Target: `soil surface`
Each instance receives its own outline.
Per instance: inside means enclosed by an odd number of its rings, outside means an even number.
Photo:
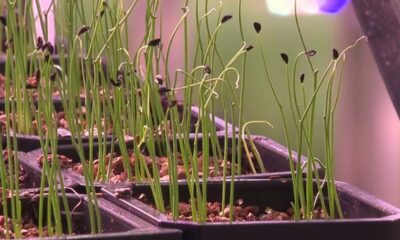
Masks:
[[[66,113],[64,111],[61,111],[53,113],[53,119],[56,119],[58,128],[57,129],[58,137],[70,137],[71,135],[70,131],[68,129],[68,122],[66,117]],[[5,134],[6,132],[6,114],[2,111],[0,111],[0,128],[2,133]],[[33,119],[32,122],[32,126],[33,134],[31,135],[38,135],[38,131],[39,125],[37,119]],[[43,117],[41,124],[42,129],[44,133],[46,133],[48,128],[47,127],[44,119]],[[83,129],[86,129],[87,122],[83,119],[80,123]],[[108,123],[108,131],[107,129],[108,134],[112,134],[112,128],[111,123]],[[10,120],[12,124],[15,120],[16,122],[15,116],[10,118]],[[83,133],[84,137],[89,135],[88,131]],[[82,112],[80,113],[84,114],[85,113],[85,109],[86,108],[82,107]],[[102,125],[103,123],[103,127],[105,126],[104,121],[103,119]],[[94,131],[94,136],[98,134]],[[96,130],[96,126],[95,125],[95,130]]]
[[[284,211],[278,211],[273,209],[269,207],[262,208],[258,206],[250,205],[246,204],[240,197],[235,202],[233,209],[233,221],[237,222],[250,221],[275,221],[294,220],[294,213],[293,208],[289,208]],[[224,209],[222,209],[222,204],[219,202],[207,202],[207,215],[206,222],[229,222],[230,206],[229,204],[225,205]],[[193,220],[190,202],[179,202],[179,220],[189,221]],[[321,208],[317,207],[315,211],[314,209],[313,219],[322,219],[326,218],[326,215]],[[149,201],[147,197],[143,194],[139,194],[136,198],[155,209],[155,205]],[[165,214],[172,219],[171,207],[167,205]],[[120,196],[124,198],[124,195]]]
[[[33,88],[29,89],[29,87],[36,86],[37,86],[38,83],[37,80],[34,75],[30,77],[27,77],[26,84],[29,91],[32,91],[33,89],[32,95],[35,99],[36,98],[38,97],[38,93],[36,89],[37,88]],[[0,99],[4,98],[6,95],[6,90],[5,92],[6,86],[5,87],[6,82],[6,79],[4,75],[2,74],[0,74]],[[57,90],[53,92],[53,97],[61,96],[60,95],[60,94]],[[12,92],[15,90],[13,86],[10,86]],[[12,96],[14,92],[11,93]]]
[[[109,179],[109,182],[114,183],[129,181],[135,181],[135,178],[129,179],[127,172],[124,166],[123,157],[115,153],[113,155],[109,154],[106,156],[105,163]],[[156,157],[153,162],[151,157],[142,155],[151,174],[153,174],[151,171],[154,163],[159,171],[160,180],[165,181],[169,181],[169,172],[168,167],[169,163],[167,157]],[[223,160],[212,158],[209,159],[208,174],[210,178],[223,176],[223,170],[225,164]],[[64,169],[69,169],[83,176],[83,171],[81,163],[78,163],[67,157],[59,154],[60,164]],[[177,175],[178,179],[186,179],[186,173],[182,157],[179,154],[177,164]],[[135,173],[135,161],[138,161],[134,153],[129,153],[129,160],[132,177]],[[198,166],[197,170],[200,178],[203,177],[203,159],[201,153],[198,158]],[[99,172],[100,162],[97,158],[93,163],[94,169],[94,178],[99,179]],[[225,167],[227,176],[230,176],[232,165],[228,160]],[[243,174],[251,174],[250,168],[244,167],[242,169]],[[42,167],[44,159],[42,155],[37,160]],[[188,170],[191,174],[193,170],[191,166]],[[53,156],[49,156],[50,163]],[[235,170],[237,170],[237,165],[235,165]]]
[[[22,238],[35,238],[39,237],[39,229],[37,223],[36,217],[32,218],[30,214],[34,214],[32,212],[27,215],[22,217],[22,228],[21,232]],[[6,237],[6,227],[5,229],[6,218],[2,215],[0,215],[0,239],[5,239]],[[9,235],[10,233],[10,238],[17,238],[15,231],[13,227],[12,220],[13,219],[9,218],[7,220]],[[73,235],[85,234],[86,233],[81,231],[82,226],[80,225],[78,226],[74,221],[72,222],[73,226]],[[43,226],[43,237],[49,237],[47,226]],[[53,232],[52,236],[53,234],[54,239],[61,239],[56,237],[55,237]],[[65,239],[65,236],[60,237]]]
[[[64,111],[58,111],[53,114],[53,118],[57,123],[58,128],[57,131],[59,137],[64,137],[71,136],[71,134],[68,130],[68,123]],[[6,116],[4,111],[0,111],[0,129],[3,134],[6,132]],[[0,74],[0,99],[4,99],[5,95],[5,79],[4,75]],[[38,121],[32,114],[32,135],[38,135],[38,130],[39,126]],[[38,93],[36,89],[30,89],[27,91],[33,91],[32,95],[34,99],[38,99],[37,98]],[[43,118],[41,123],[44,133],[48,132],[47,131],[47,127]],[[87,122],[84,119],[83,122],[80,122],[80,125],[84,127],[83,129],[86,129]],[[61,97],[58,91],[53,91],[53,97]],[[11,124],[17,120],[15,115],[10,118]],[[84,115],[86,111],[85,107],[83,105],[80,113]],[[28,78],[27,83],[28,84],[33,81],[32,78]],[[88,135],[88,133],[84,131],[83,135]],[[109,129],[107,133],[111,133],[111,129]],[[83,98],[86,95],[82,95]],[[110,125],[112,124],[107,124]]]
[[[39,230],[38,225],[39,221],[38,217],[39,205],[39,189],[35,190],[30,190],[26,192],[22,192],[19,194],[22,206],[21,225],[21,238],[35,238],[39,237]],[[82,218],[83,212],[76,210],[82,202],[78,202],[71,210],[72,230],[72,235],[87,234],[90,228],[85,222],[85,218]],[[10,238],[18,238],[15,232],[16,230],[13,225],[13,220],[9,214],[7,218],[3,215],[0,215],[0,239],[5,239],[7,233],[6,226],[7,226],[9,233]],[[43,226],[43,237],[50,237],[47,226],[46,213],[45,215]],[[66,228],[62,231],[65,231],[62,236],[56,237],[54,228],[51,235],[55,239],[64,239],[67,233]],[[0,203],[0,213],[3,214],[4,212],[3,206]],[[65,223],[66,224],[64,217],[62,217],[62,224],[66,227]],[[77,215],[75,217],[74,212],[77,211]]]
[[[59,137],[66,136],[70,136],[70,134],[68,130],[67,131],[68,125],[68,124],[65,117],[65,113],[63,112],[59,112],[54,115],[54,119],[56,119],[58,123],[58,133]],[[2,111],[0,111],[0,126],[2,134],[6,134],[6,122],[7,124],[6,118],[6,114]],[[38,135],[38,131],[39,125],[36,119],[32,120],[33,135]],[[42,124],[42,128],[45,134],[47,131],[47,127],[45,123],[44,118],[41,123]],[[16,117],[12,116],[10,120],[12,124],[15,120],[16,122]]]
[[[22,238],[28,238],[39,237],[39,232],[38,228],[33,222],[31,218],[24,218],[23,220],[21,234],[22,234]],[[0,215],[0,238],[2,239],[6,238],[6,228],[4,228],[4,226],[6,222],[6,218],[2,215]],[[8,217],[7,221],[9,233],[11,238],[16,238],[13,228],[12,220]],[[43,231],[43,235],[44,237],[48,236],[47,228],[46,230],[44,227]]]

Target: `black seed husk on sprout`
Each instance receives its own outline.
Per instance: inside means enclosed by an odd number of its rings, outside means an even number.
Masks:
[[[305,53],[306,55],[311,57],[315,55],[317,52],[314,50],[310,50]]]
[[[49,47],[47,48],[51,56],[54,52],[54,46],[53,45],[49,45]]]
[[[169,103],[168,108],[173,108],[171,107],[177,106],[177,100],[171,100]]]
[[[226,15],[222,17],[221,22],[222,23],[224,23],[230,20],[230,18],[231,20],[233,16],[231,15]]]
[[[168,88],[161,86],[163,87],[160,87],[158,91],[161,96],[163,94],[171,91],[172,90]]]
[[[99,14],[96,16],[99,18],[103,17],[103,16],[105,12],[104,10],[101,10]]]
[[[119,70],[118,69],[116,78],[115,80],[111,78],[110,79],[112,85],[116,87],[120,87],[121,86],[123,81],[124,81],[124,72],[123,70]]]
[[[51,72],[50,79],[51,81],[55,81],[57,74],[57,72],[53,72],[52,74]]]
[[[7,20],[5,16],[0,16],[0,22],[5,26],[7,26]]]
[[[289,60],[289,58],[287,54],[285,53],[281,53],[281,55],[280,53],[281,57],[286,64],[288,64]]]
[[[146,45],[150,46],[155,47],[153,46],[158,46],[160,44],[161,40],[160,38],[158,38],[150,40],[148,44]]]
[[[39,36],[37,39],[36,44],[36,49],[38,50],[42,48],[44,43],[42,37]]]
[[[161,75],[156,75],[155,78],[155,82],[156,80],[157,84],[162,85],[164,81],[164,80]]]
[[[46,42],[44,45],[43,43],[42,50],[43,51],[47,50],[50,54],[51,56],[54,52],[54,47],[51,42]]]
[[[253,45],[250,45],[244,50],[248,51],[252,50],[254,47]]]
[[[117,81],[121,83],[124,81],[124,75],[122,74],[123,75],[118,75],[117,77]]]
[[[254,21],[253,26],[257,34],[261,31],[262,27],[260,23],[256,22],[255,23]]]
[[[305,74],[303,74],[305,73],[301,74],[300,78],[300,82],[303,83],[305,78]]]
[[[339,55],[339,53],[335,48],[332,50],[333,58],[334,60],[338,59]]]
[[[110,78],[111,84],[116,87],[120,87],[122,83],[120,79],[116,78],[118,79],[114,80]]]
[[[78,30],[77,35],[78,36],[79,36],[87,32],[88,30],[89,32],[90,27],[85,25],[84,25]]]
[[[211,74],[212,70],[211,69],[207,64],[205,67],[204,65],[204,72],[208,74]]]

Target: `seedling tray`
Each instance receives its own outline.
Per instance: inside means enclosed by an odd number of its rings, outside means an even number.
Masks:
[[[281,145],[267,138],[259,136],[252,136],[255,145],[259,152],[264,165],[268,172],[264,173],[238,175],[234,177],[237,179],[257,179],[290,178],[291,174],[288,160],[287,149]],[[78,163],[80,162],[77,152],[72,145],[65,145],[63,146],[59,146],[58,150],[58,154],[63,155]],[[39,149],[28,153],[24,157],[24,161],[31,162],[39,172],[41,168],[37,162],[38,157],[42,154],[42,150]],[[85,181],[83,176],[71,170],[65,170],[64,175],[67,179],[81,185],[85,185]],[[243,151],[242,157],[244,157],[242,167],[246,167],[248,163],[245,157],[245,153]],[[96,187],[102,187],[108,184],[100,183],[96,183]],[[224,140],[224,136],[220,135],[218,139],[222,144]],[[323,169],[319,168],[320,177],[323,177]],[[98,152],[98,145],[94,145],[94,152]],[[114,150],[118,153],[119,152],[118,145],[116,145]],[[230,145],[232,142],[232,137],[228,138]],[[199,142],[199,147],[201,150],[201,136]],[[85,153],[88,158],[88,151],[86,150]],[[295,159],[295,165],[298,163]],[[218,176],[214,179],[220,179]],[[190,141],[194,141],[193,137]],[[300,161],[304,162],[304,158]],[[291,153],[295,156],[297,154]],[[111,145],[107,148],[110,149]],[[85,149],[88,149],[87,145]],[[95,159],[98,156],[94,156]]]
[[[302,239],[313,240],[326,239],[330,240],[345,239],[371,239],[391,240],[400,239],[400,210],[346,183],[336,182],[337,191],[344,214],[345,219],[296,221],[292,220],[282,221],[262,221],[223,223],[207,223],[201,224],[184,221],[175,221],[151,207],[132,197],[123,198],[117,198],[114,191],[122,186],[104,188],[102,192],[104,197],[127,210],[158,226],[179,229],[183,231],[183,239],[191,239],[195,240],[204,239],[211,240],[228,239],[232,240],[255,239]],[[290,207],[293,200],[291,180],[251,180],[245,179],[236,181],[235,186],[235,198],[242,198],[245,203],[262,207],[270,207],[279,211],[284,211]],[[207,201],[220,201],[222,186],[221,182],[209,181],[207,188]],[[152,196],[149,185],[131,185],[132,196],[144,193],[148,196]],[[179,201],[189,201],[188,187],[182,182],[179,186]],[[164,200],[168,202],[168,185],[164,184],[162,188]]]
[[[77,235],[63,235],[62,239],[141,239],[154,239],[177,240],[181,239],[181,234],[179,230],[158,228],[139,218],[127,212],[126,211],[102,198],[98,198],[100,213],[102,220],[102,228],[101,233],[95,234],[90,234],[90,226],[88,208],[88,203],[84,195],[67,194],[67,199],[70,210],[75,209],[71,214],[74,232]],[[38,221],[38,209],[39,199],[37,194],[37,190],[29,190],[21,193],[21,198],[22,212],[23,216],[31,218],[33,222]],[[63,209],[61,209],[63,217],[62,221],[65,222],[65,213]],[[46,205],[47,197],[45,197],[45,207]],[[54,239],[52,238],[44,238],[47,239]]]

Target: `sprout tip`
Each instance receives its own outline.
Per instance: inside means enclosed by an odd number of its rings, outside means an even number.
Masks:
[[[289,60],[289,58],[287,54],[285,53],[281,53],[281,55],[280,53],[281,57],[285,63],[286,64],[288,64]]]

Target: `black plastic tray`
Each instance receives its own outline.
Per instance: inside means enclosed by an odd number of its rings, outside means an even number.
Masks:
[[[396,0],[354,0],[352,1],[354,9],[364,33],[368,38],[368,42],[373,54],[389,94],[399,117],[400,117],[400,83],[399,79],[400,71],[400,8],[400,2]]]
[[[42,175],[42,170],[38,163],[36,161],[34,162],[27,159],[30,159],[26,157],[26,153],[22,152],[18,152],[18,161],[21,167],[25,173],[24,175],[25,181],[24,188],[40,188],[41,181]],[[73,188],[76,186],[76,182],[72,180],[65,176],[63,180],[64,188]]]
[[[265,137],[253,135],[252,138],[259,152],[264,165],[268,172],[263,173],[240,175],[235,176],[236,179],[249,179],[262,178],[266,179],[277,178],[290,178],[291,176],[288,157],[288,152],[286,148],[280,144],[273,141]],[[77,153],[75,149],[72,145],[66,145],[58,147],[58,154],[64,155],[78,162],[80,161]],[[42,153],[41,148],[24,155],[24,161],[28,161],[36,165],[36,169],[41,170],[36,160]],[[64,176],[70,180],[78,184],[84,185],[85,183],[84,177],[70,170],[65,170]],[[247,163],[244,152],[241,157],[243,157],[242,164],[244,168],[248,162]],[[225,137],[221,134],[218,138],[222,144],[225,138]],[[319,168],[320,177],[323,177],[324,172],[322,168]],[[101,187],[108,185],[103,183],[96,183],[96,186]],[[99,145],[94,145],[94,153],[96,153]],[[232,141],[232,137],[229,137],[229,145]],[[118,146],[116,146],[114,151],[118,152]],[[199,148],[201,148],[201,141],[199,141]],[[297,156],[293,151],[292,155]],[[305,158],[300,161],[304,162]],[[107,148],[111,148],[110,144]],[[297,164],[296,159],[294,164]],[[94,156],[95,159],[98,156]],[[218,177],[213,179],[219,179]]]
[[[233,240],[254,239],[305,239],[309,240],[332,239],[358,239],[391,240],[400,239],[400,210],[348,184],[341,182],[336,182],[337,189],[345,219],[296,221],[263,221],[224,223],[207,223],[201,224],[183,221],[174,221],[145,204],[134,198],[118,198],[114,195],[116,187],[106,188],[102,190],[104,197],[127,210],[158,226],[179,229],[183,231],[183,239],[197,240],[202,239],[212,240],[227,239]],[[276,210],[284,211],[291,206],[289,202],[293,201],[292,184],[290,180],[240,180],[235,183],[235,197],[243,199],[244,203],[264,207],[268,206]],[[221,182],[208,182],[207,194],[207,201],[221,201]],[[132,195],[144,193],[151,198],[152,194],[148,185],[131,185]],[[179,191],[180,201],[188,201],[189,197],[188,189],[185,184],[180,184]],[[163,185],[162,189],[165,201],[168,199],[168,185]]]
[[[40,139],[38,135],[28,135],[16,134],[18,149],[19,151],[28,152],[40,148]],[[215,116],[215,125],[217,133],[223,133],[225,128],[225,122],[221,119]],[[192,113],[192,127],[191,131],[194,132],[194,125],[199,115],[198,108],[193,106],[191,109]],[[67,145],[72,144],[71,136],[67,136],[63,137],[59,136],[58,139],[58,145]],[[61,100],[56,96],[53,101],[56,111],[62,111],[63,109]],[[86,136],[82,136],[82,141],[85,143],[89,141],[89,138]],[[228,131],[232,128],[231,124],[227,123]],[[111,142],[112,136],[107,136],[107,140]],[[2,99],[0,99],[0,111],[2,104]]]
[[[179,230],[169,229],[164,229],[156,227],[124,210],[104,199],[98,198],[100,213],[102,220],[102,229],[101,233],[95,234],[90,234],[90,229],[88,207],[88,202],[84,195],[67,194],[67,198],[70,210],[76,208],[72,214],[73,227],[77,235],[65,235],[61,238],[70,239],[167,239],[165,240],[181,239],[181,233]],[[22,212],[23,216],[29,216],[37,220],[35,213],[37,213],[39,198],[35,197],[37,190],[28,190],[21,194]],[[65,216],[65,214],[61,205],[61,211]]]

